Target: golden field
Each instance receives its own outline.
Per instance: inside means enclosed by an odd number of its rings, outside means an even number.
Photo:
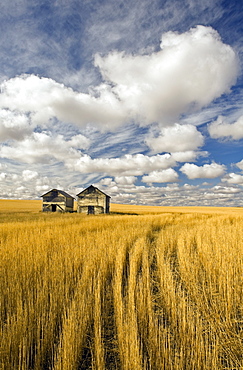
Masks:
[[[111,215],[87,216],[76,214],[42,214],[40,201],[0,201],[0,370],[25,370],[29,369],[72,370],[88,369],[105,370],[113,369],[128,370],[179,370],[204,370],[243,369],[243,210],[239,208],[173,207],[156,207],[111,205]]]

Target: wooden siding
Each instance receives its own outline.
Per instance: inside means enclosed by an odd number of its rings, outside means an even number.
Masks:
[[[66,207],[71,207],[73,210],[74,200],[73,198],[72,198],[66,198]]]
[[[42,208],[43,212],[73,212],[73,205],[74,201],[73,197],[72,197],[67,194],[56,189],[53,189],[47,193],[42,196],[43,198],[43,206]]]
[[[110,197],[105,194],[98,189],[92,186],[91,186],[85,190],[76,196],[78,196],[77,212],[79,213],[92,214],[96,214],[109,213],[109,205]]]
[[[43,212],[67,212],[68,210],[65,204],[65,202],[58,202],[60,203],[54,202],[56,203],[43,203]]]
[[[104,207],[100,206],[78,206],[77,212],[79,213],[88,214],[101,214],[105,213],[104,211]]]

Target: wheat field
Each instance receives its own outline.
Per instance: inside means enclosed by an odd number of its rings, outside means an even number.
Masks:
[[[41,212],[41,201],[5,201],[1,200],[0,208],[0,370],[7,370],[79,370],[84,369],[107,370],[161,370],[197,369],[204,370],[243,369],[243,247],[243,210],[239,208],[148,207],[112,205],[110,215],[86,216],[79,214],[45,214]]]

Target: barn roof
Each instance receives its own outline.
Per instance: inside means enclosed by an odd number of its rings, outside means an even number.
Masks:
[[[51,190],[46,193],[40,196],[43,197],[52,192],[54,192],[54,191],[59,193],[63,195],[68,198],[73,198],[74,200],[74,197],[73,197],[64,191],[62,190],[57,189],[53,189]]]
[[[88,190],[92,190],[90,191],[92,192],[96,190],[105,195],[106,197],[111,198],[111,197],[106,194],[102,191],[96,187],[95,187],[92,185],[90,185],[90,186],[82,191],[78,194],[77,195],[77,196],[81,196],[80,195]]]

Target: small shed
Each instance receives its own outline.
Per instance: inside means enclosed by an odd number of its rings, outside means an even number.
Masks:
[[[96,214],[109,213],[110,203],[110,197],[100,190],[92,185],[87,188],[78,194],[77,195],[78,198],[77,203],[77,212],[79,213],[92,214]]]
[[[42,208],[43,212],[73,212],[74,200],[74,198],[65,192],[61,190],[55,189],[53,189],[48,192],[42,195],[43,201],[43,206]]]

